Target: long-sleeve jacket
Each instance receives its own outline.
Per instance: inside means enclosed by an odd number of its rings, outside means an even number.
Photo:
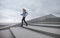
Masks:
[[[24,17],[25,17],[29,14],[27,13],[22,13],[21,15]]]

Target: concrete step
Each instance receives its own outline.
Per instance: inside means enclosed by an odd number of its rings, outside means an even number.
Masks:
[[[44,24],[32,23],[28,24],[31,25],[37,25],[48,26],[55,26],[56,28],[56,26],[60,27],[60,25],[54,24]]]
[[[12,27],[14,28],[10,28],[13,33],[16,37],[17,38],[55,38],[47,35],[46,35],[39,33],[33,31],[28,29],[26,29],[22,27]]]
[[[58,34],[60,35],[60,29],[55,28],[43,27],[31,26],[33,25],[29,26],[31,25],[27,26],[24,25],[24,27],[34,29],[41,31],[47,32],[51,33]]]

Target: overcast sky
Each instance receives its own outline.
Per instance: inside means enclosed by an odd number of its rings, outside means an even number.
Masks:
[[[9,23],[12,22],[20,22],[22,18],[22,16],[20,15],[22,12],[22,8],[25,8],[29,14],[28,15],[26,19],[28,20],[39,17],[50,14],[52,14],[56,16],[60,17],[60,0],[0,0],[0,22],[6,22],[4,23],[9,22]]]

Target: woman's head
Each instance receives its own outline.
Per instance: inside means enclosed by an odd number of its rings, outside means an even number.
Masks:
[[[28,13],[25,11],[27,10],[23,8],[22,11],[23,9],[23,13]]]
[[[27,10],[23,8],[23,11],[25,11]]]

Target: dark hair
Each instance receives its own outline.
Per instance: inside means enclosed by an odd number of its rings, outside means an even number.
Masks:
[[[26,14],[27,12],[25,11],[27,10],[23,8],[23,10]]]
[[[27,10],[23,8],[24,12],[25,11]]]

